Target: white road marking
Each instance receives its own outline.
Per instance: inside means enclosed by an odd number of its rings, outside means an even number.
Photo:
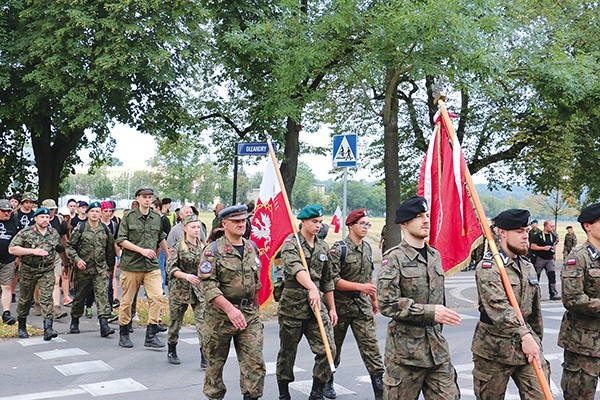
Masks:
[[[126,393],[130,392],[148,390],[148,388],[136,381],[130,378],[125,378],[127,379],[114,380],[82,385],[80,385],[81,388],[90,394],[95,397],[121,393]]]
[[[4,397],[0,397],[0,400],[37,400],[53,398],[60,398],[64,397],[77,395],[81,395],[87,393],[82,389],[64,389],[66,390],[61,390],[42,392],[27,394],[11,396]]]
[[[113,368],[104,362],[100,360],[95,360],[91,361],[81,362],[59,365],[54,366],[55,370],[56,369],[65,376],[69,376],[78,375],[97,372],[108,371],[113,370]]]
[[[67,349],[58,349],[47,351],[33,353],[37,356],[44,360],[48,360],[57,358],[84,355],[88,355],[89,353],[79,348],[71,348]]]
[[[22,339],[18,340],[18,343],[25,347],[35,345],[44,345],[56,343],[62,343],[66,342],[65,340],[60,337],[55,338],[49,341],[44,341],[42,336],[38,337],[33,337],[26,339]]]
[[[266,375],[275,375],[276,373],[276,362],[267,362],[265,363],[266,367]],[[293,367],[293,372],[305,372],[305,370],[296,366]]]
[[[312,388],[312,380],[307,380],[305,381],[296,381],[289,384],[290,388],[300,392],[308,396],[309,396]],[[355,395],[356,393],[338,384],[334,383],[334,387],[338,396],[343,395]]]

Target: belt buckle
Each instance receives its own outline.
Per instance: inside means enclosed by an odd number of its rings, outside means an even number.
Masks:
[[[241,308],[242,307],[245,307],[250,305],[252,303],[247,299],[245,298],[241,300],[239,304]]]

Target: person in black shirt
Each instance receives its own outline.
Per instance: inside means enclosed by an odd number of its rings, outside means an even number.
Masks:
[[[3,199],[0,202],[0,286],[2,291],[1,302],[3,311],[2,318],[3,322],[9,325],[13,325],[16,321],[10,314],[10,307],[13,293],[11,285],[15,272],[15,257],[8,252],[9,243],[19,230],[18,222],[12,216],[12,207],[9,200]]]
[[[555,252],[557,244],[559,240],[558,236],[554,231],[554,223],[548,220],[544,222],[544,229],[539,233],[531,238],[530,248],[536,255],[535,267],[538,279],[540,278],[542,270],[546,269],[549,285],[549,296],[550,300],[561,300],[561,298],[556,287],[556,272],[558,267],[555,262],[556,256]]]
[[[78,202],[77,211],[77,215],[73,216],[70,220],[70,225],[68,229],[69,233],[76,227],[78,223],[87,219],[87,215],[85,212],[89,204],[85,201],[80,201]]]
[[[20,207],[17,211],[17,219],[20,225],[20,229],[24,228],[32,224],[34,211],[33,208],[34,203],[37,199],[35,197],[32,193],[27,192],[23,194]]]

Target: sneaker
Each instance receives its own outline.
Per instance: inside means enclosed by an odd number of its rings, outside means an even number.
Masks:
[[[67,316],[67,312],[63,311],[60,306],[56,305],[54,306],[53,307],[53,315],[54,319],[59,319]]]
[[[137,322],[141,321],[140,320],[138,313],[136,312],[133,317],[132,320],[132,321]]]
[[[64,299],[63,297],[63,305],[66,306],[70,306],[73,301],[73,299],[69,297],[65,297]]]
[[[89,319],[91,319],[93,316],[92,307],[85,307],[85,317]]]
[[[16,320],[15,318],[10,315],[10,311],[8,310],[7,310],[3,312],[2,317],[3,322],[8,325],[12,325],[15,324]]]

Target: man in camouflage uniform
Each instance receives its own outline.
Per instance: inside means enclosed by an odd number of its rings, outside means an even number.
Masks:
[[[315,307],[319,310],[332,354],[335,357],[335,351],[332,326],[337,325],[337,315],[334,300],[334,283],[328,256],[329,250],[327,243],[317,237],[323,221],[323,207],[316,205],[310,205],[301,210],[297,217],[302,223],[298,236],[309,270],[305,269],[301,260],[295,236],[291,235],[285,240],[282,247],[281,256],[284,274],[284,288],[281,296],[278,313],[280,348],[277,359],[276,372],[280,395],[279,399],[290,400],[289,383],[294,381],[293,369],[297,352],[297,346],[303,335],[307,338],[311,350],[315,355],[315,363],[313,369],[313,383],[309,400],[322,400],[324,385],[332,378],[332,372],[326,356],[326,352],[314,312]],[[322,306],[320,290],[322,293],[329,312]]]
[[[422,391],[425,399],[453,400],[461,396],[456,382],[457,374],[451,363],[448,343],[442,335],[442,324],[453,325],[460,323],[460,317],[458,313],[445,307],[444,282],[444,273],[439,252],[424,242],[429,234],[430,226],[427,202],[423,197],[414,196],[405,200],[397,210],[395,222],[400,225],[403,239],[399,245],[390,249],[384,254],[378,276],[377,295],[381,314],[392,318],[388,326],[384,360],[386,371],[383,378],[385,400],[416,400]]]
[[[203,392],[211,400],[223,399],[227,390],[223,382],[223,369],[228,356],[231,340],[233,339],[238,358],[240,373],[240,386],[244,400],[258,399],[262,396],[266,371],[262,353],[263,347],[263,325],[259,318],[257,295],[261,287],[260,278],[260,262],[256,245],[244,238],[247,213],[247,207],[243,205],[225,208],[218,213],[225,234],[207,246],[202,256],[198,274],[205,300],[205,328],[203,332],[203,350],[208,361],[205,376]]]
[[[336,352],[334,363],[337,369],[340,362],[341,350],[348,328],[351,327],[362,358],[369,373],[376,399],[382,399],[383,393],[383,384],[382,380],[384,368],[376,335],[376,329],[374,314],[379,311],[376,295],[376,286],[372,283],[373,265],[372,250],[370,244],[364,240],[370,227],[367,210],[363,208],[355,210],[349,213],[345,223],[349,230],[349,235],[342,241],[335,242],[330,251],[330,260],[336,289],[334,293],[336,308],[338,312],[338,322],[334,329]],[[324,396],[328,398],[335,398],[337,393],[333,390],[333,378],[325,385]]]
[[[76,334],[80,333],[79,326],[79,319],[83,315],[85,298],[92,285],[93,287],[99,320],[101,337],[106,337],[115,332],[108,324],[108,318],[111,312],[111,308],[106,295],[108,291],[109,280],[107,260],[107,254],[114,256],[116,251],[113,236],[105,225],[100,221],[101,203],[96,201],[89,204],[86,210],[87,219],[79,224],[72,231],[67,244],[67,253],[74,265],[74,286],[75,292],[71,314],[70,333]]]
[[[510,304],[503,286],[498,267],[489,252],[476,268],[476,279],[479,301],[480,320],[476,326],[472,343],[474,365],[473,374],[475,396],[479,399],[504,399],[509,377],[514,380],[522,399],[544,399],[544,395],[531,363],[535,363],[544,370],[547,379],[549,375],[549,367],[542,354],[542,345],[543,325],[540,301],[540,288],[535,270],[526,257],[528,249],[528,229],[530,214],[527,210],[510,209],[502,212],[495,219],[501,239],[499,252],[526,325],[520,324],[515,311]]]
[[[568,257],[568,256],[575,247],[577,247],[577,238],[572,226],[568,226],[566,227],[567,231],[567,235],[566,233],[564,240],[563,253],[563,265],[565,264]]]
[[[204,299],[199,286],[200,280],[197,276],[202,254],[203,247],[200,237],[202,231],[201,222],[194,214],[185,217],[180,224],[184,229],[182,239],[175,244],[173,250],[167,260],[166,267],[168,275],[170,322],[168,334],[168,349],[167,358],[169,363],[174,364],[181,363],[176,351],[180,331],[185,312],[190,304],[192,307],[200,345],[201,361],[201,368],[206,368],[207,364],[202,351],[202,331],[204,324]]]
[[[562,320],[559,336],[558,343],[564,350],[563,374],[561,384],[565,400],[591,400],[595,398],[597,384],[600,373],[600,202],[584,207],[578,219],[587,235],[587,241],[568,256],[562,274],[562,300],[566,310]]]
[[[54,273],[54,262],[57,251],[65,264],[67,261],[63,247],[60,243],[60,237],[56,230],[49,225],[50,210],[41,206],[34,212],[34,225],[21,230],[12,240],[9,246],[9,253],[21,258],[20,271],[20,295],[17,308],[18,324],[18,337],[27,338],[26,322],[33,300],[33,293],[37,283],[39,287],[39,300],[44,318],[44,340],[50,340],[58,335],[53,329],[53,307],[52,294],[55,280]]]

